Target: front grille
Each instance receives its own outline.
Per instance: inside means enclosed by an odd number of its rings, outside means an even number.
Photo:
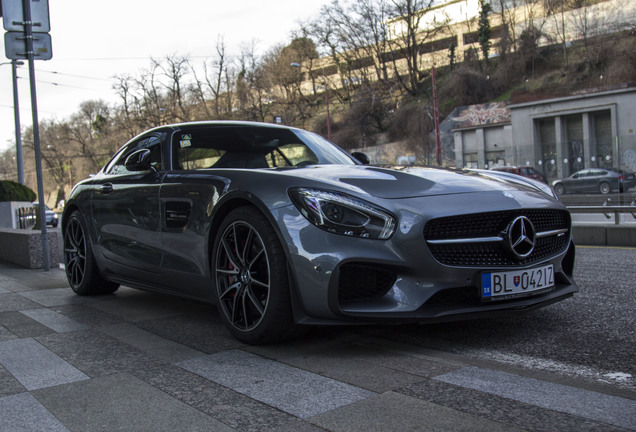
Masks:
[[[496,237],[500,236],[510,222],[518,216],[526,216],[533,224],[537,233],[567,229],[566,235],[553,235],[536,238],[534,250],[528,257],[521,259],[514,256],[505,245],[504,241],[496,242],[479,242],[435,244],[429,243],[428,247],[436,260],[443,264],[451,266],[475,267],[496,267],[521,266],[534,263],[563,252],[567,248],[570,236],[570,217],[568,212],[564,210],[544,209],[531,209],[481,213],[440,218],[429,221],[424,228],[424,236],[427,241],[434,240],[445,240]]]
[[[391,289],[397,278],[396,273],[388,270],[362,264],[350,263],[342,266],[339,271],[338,290],[339,301],[342,303],[358,300],[379,298],[385,295]]]

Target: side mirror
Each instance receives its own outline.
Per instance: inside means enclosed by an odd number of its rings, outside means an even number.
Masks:
[[[124,164],[126,169],[131,172],[140,171],[145,171],[151,169],[151,164],[150,159],[151,153],[149,149],[141,149],[134,152],[127,157]]]
[[[364,153],[360,152],[353,152],[351,155],[357,160],[364,165],[368,165],[370,164],[370,160],[368,156]]]

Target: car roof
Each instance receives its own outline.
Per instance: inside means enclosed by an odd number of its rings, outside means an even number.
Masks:
[[[215,121],[209,120],[207,121],[199,121],[176,123],[168,124],[150,129],[144,132],[169,128],[174,129],[178,129],[190,127],[219,126],[231,126],[238,127],[236,126],[251,127],[260,127],[276,129],[295,130],[301,130],[291,126],[263,122],[249,121],[223,120]]]
[[[254,127],[285,130],[304,131],[302,129],[286,125],[282,125],[270,123],[251,121],[221,120],[208,120],[206,121],[199,121],[176,123],[168,124],[159,126],[145,130],[128,140],[128,142],[134,141],[140,137],[150,133],[170,130],[173,132],[180,129],[194,127],[203,127],[208,126],[221,127],[225,126],[242,127]]]

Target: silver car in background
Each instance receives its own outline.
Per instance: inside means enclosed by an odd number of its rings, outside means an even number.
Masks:
[[[566,193],[582,193],[601,194],[606,195],[613,191],[624,192],[636,185],[636,178],[634,173],[621,170],[617,170],[598,168],[591,168],[578,171],[573,174],[569,177],[556,180],[551,183],[556,193],[560,195]]]

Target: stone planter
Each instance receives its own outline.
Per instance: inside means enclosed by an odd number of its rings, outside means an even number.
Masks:
[[[18,209],[23,208],[29,208],[34,207],[32,203],[27,201],[21,202],[23,201],[6,201],[4,202],[0,202],[0,228],[19,228],[18,213]]]
[[[25,229],[0,228],[0,259],[9,262],[31,269],[39,269],[44,268],[44,257],[42,249],[42,234],[39,230]],[[48,245],[49,249],[49,262],[51,268],[57,267],[63,259],[63,249],[60,230],[53,230],[47,232]]]

